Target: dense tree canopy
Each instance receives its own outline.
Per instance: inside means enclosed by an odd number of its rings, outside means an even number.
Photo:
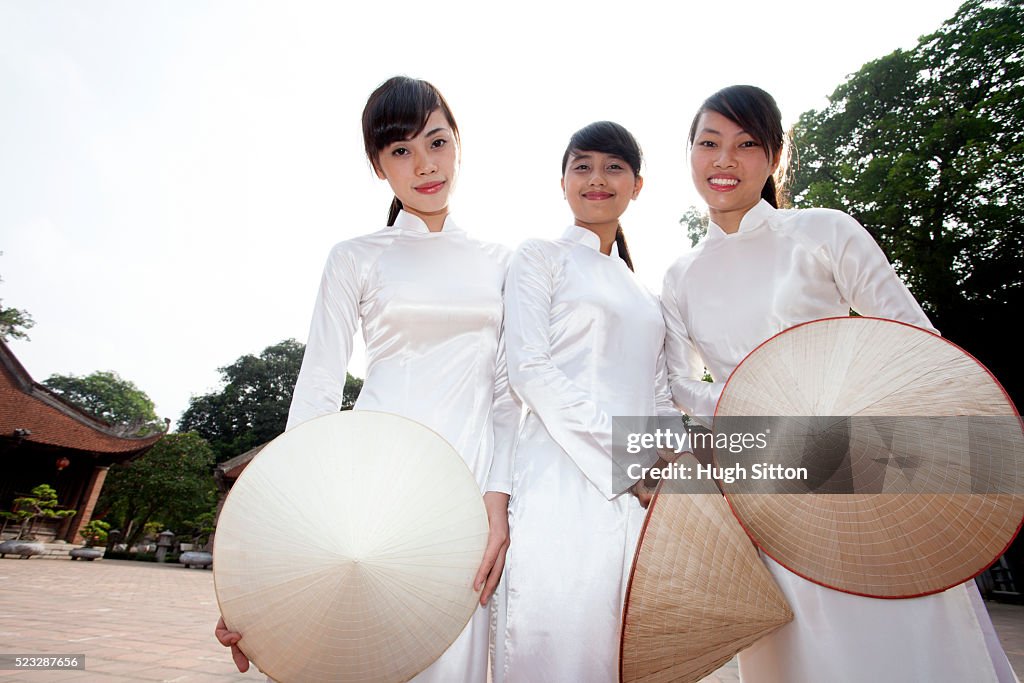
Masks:
[[[1021,400],[1021,379],[1007,325],[1024,302],[1024,106],[1024,8],[1019,0],[968,0],[936,33],[924,37],[912,51],[899,51],[867,64],[835,90],[826,109],[804,113],[793,132],[798,162],[793,176],[792,193],[795,205],[831,207],[848,211],[870,230],[942,333],[979,357]]]
[[[164,422],[157,417],[152,400],[132,382],[121,378],[116,372],[98,371],[86,376],[64,375],[53,375],[43,382],[47,388],[77,406],[114,426],[117,431],[126,436],[142,436],[162,431],[166,428]]]
[[[155,522],[179,535],[189,535],[198,520],[213,511],[216,505],[216,488],[212,473],[214,461],[213,453],[205,441],[194,433],[177,433],[165,436],[152,448],[135,460],[126,464],[113,466],[109,471],[94,515],[117,527],[124,535],[123,540],[130,545],[140,540],[146,525]]]
[[[221,462],[274,438],[284,431],[293,390],[305,349],[304,345],[290,338],[267,348],[258,356],[245,355],[230,365],[220,369],[225,385],[220,391],[192,398],[189,407],[181,417],[178,427],[180,431],[193,431],[208,440],[216,455],[217,462]],[[345,387],[342,409],[352,408],[363,381],[348,375]]]

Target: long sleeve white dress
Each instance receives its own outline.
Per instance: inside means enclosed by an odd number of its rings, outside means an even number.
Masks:
[[[366,377],[355,408],[388,412],[411,418],[437,431],[456,448],[475,476],[482,491],[511,492],[511,444],[521,409],[508,389],[501,346],[502,292],[510,253],[505,247],[473,240],[448,218],[440,232],[430,232],[421,220],[403,210],[391,227],[337,244],[328,257],[315,307],[308,342],[291,404],[287,428],[339,409],[353,340],[361,321],[367,356]],[[434,664],[412,680],[419,683],[484,682],[487,676],[489,609],[479,607],[460,637]]]
[[[667,388],[663,358],[664,325],[656,297],[646,291],[618,255],[602,255],[598,235],[582,227],[570,226],[560,240],[525,242],[512,258],[505,294],[505,331],[510,385],[528,409],[520,429],[514,460],[513,490],[509,511],[511,542],[497,605],[494,665],[494,683],[551,683],[617,681],[618,636],[624,592],[645,511],[612,473],[612,416],[651,416],[659,405],[663,414],[675,414]]]
[[[827,209],[776,210],[763,200],[745,215],[737,233],[727,234],[712,222],[704,239],[670,268],[665,277],[662,301],[667,329],[666,350],[672,395],[678,407],[707,424],[727,378],[748,353],[766,339],[794,325],[822,318],[848,315],[851,307],[860,314],[893,319],[934,331],[928,319],[865,229],[846,213]],[[849,683],[901,681],[962,682],[1016,681],[973,581],[931,596],[894,600],[860,597],[823,587],[797,576],[769,558],[762,557],[793,609],[795,620],[740,653],[740,675],[744,683]],[[700,382],[705,365],[715,382]]]

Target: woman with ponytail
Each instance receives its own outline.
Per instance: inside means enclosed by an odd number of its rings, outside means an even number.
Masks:
[[[336,244],[328,257],[315,306],[307,346],[291,403],[287,428],[339,410],[354,336],[361,325],[367,356],[366,378],[354,409],[376,410],[405,416],[432,428],[454,446],[476,477],[489,516],[490,532],[486,551],[475,580],[475,589],[481,591],[480,606],[455,644],[413,681],[483,683],[487,680],[489,610],[486,604],[501,574],[508,542],[507,505],[510,490],[511,446],[521,409],[508,390],[501,347],[502,292],[510,253],[504,247],[474,240],[454,224],[449,215],[449,197],[457,177],[459,132],[450,108],[436,88],[425,81],[397,76],[385,82],[369,96],[362,118],[366,154],[377,176],[388,182],[395,196],[385,229]],[[245,634],[230,633],[221,622],[218,637],[224,645],[233,645]],[[249,667],[243,653],[233,650],[240,671]],[[365,485],[386,487],[386,480]]]
[[[562,186],[575,220],[557,241],[527,240],[513,256],[505,292],[505,331],[510,385],[529,410],[520,428],[514,460],[513,491],[509,509],[511,541],[503,584],[498,590],[494,682],[581,681],[596,683],[617,681],[618,634],[624,589],[644,512],[626,476],[616,476],[612,452],[612,416],[653,415],[655,410],[677,415],[668,394],[662,356],[664,326],[657,300],[635,278],[619,218],[642,188],[640,148],[632,136],[619,124],[599,121],[573,134],[562,160]]]
[[[857,221],[843,212],[825,209],[779,209],[776,183],[786,150],[780,112],[772,96],[753,86],[729,86],[708,98],[696,114],[689,133],[692,179],[709,208],[710,224],[702,241],[673,265],[665,276],[662,302],[667,330],[666,349],[671,390],[676,405],[699,421],[709,422],[727,378],[744,357],[763,341],[792,326],[817,319],[848,315],[851,308],[864,315],[888,318],[935,331],[916,300],[895,273],[877,244]],[[890,600],[851,595],[813,583],[762,557],[793,609],[794,620],[739,654],[740,674],[743,683],[860,683],[864,681],[994,682],[1015,681],[973,581],[927,597]],[[706,367],[715,381],[700,381]]]

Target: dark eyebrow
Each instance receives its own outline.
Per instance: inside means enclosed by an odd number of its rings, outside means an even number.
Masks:
[[[410,137],[394,141],[389,146],[397,144],[407,143],[410,142],[418,137],[430,137],[440,133],[448,132],[449,128],[443,127],[437,127],[429,131],[415,134]]]
[[[702,134],[708,133],[716,135],[723,136],[721,132],[712,128],[705,127],[699,132]],[[741,134],[747,135],[747,136],[756,141],[755,137],[745,129],[741,129]]]
[[[578,154],[574,154],[570,157],[572,161],[586,160],[590,160],[593,155],[587,152],[583,152]],[[605,153],[608,159],[628,164],[625,159],[617,155],[609,153]]]

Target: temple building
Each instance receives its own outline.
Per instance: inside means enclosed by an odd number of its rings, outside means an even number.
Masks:
[[[130,461],[152,447],[164,435],[160,433],[139,438],[119,436],[113,427],[68,402],[32,379],[5,343],[0,341],[0,486],[0,510],[10,511],[15,498],[29,495],[32,488],[46,483],[56,490],[61,509],[75,509],[77,514],[60,520],[39,522],[35,531],[40,540],[64,540],[70,543],[80,542],[78,531],[90,520],[110,465]],[[9,524],[7,532],[14,531]]]

